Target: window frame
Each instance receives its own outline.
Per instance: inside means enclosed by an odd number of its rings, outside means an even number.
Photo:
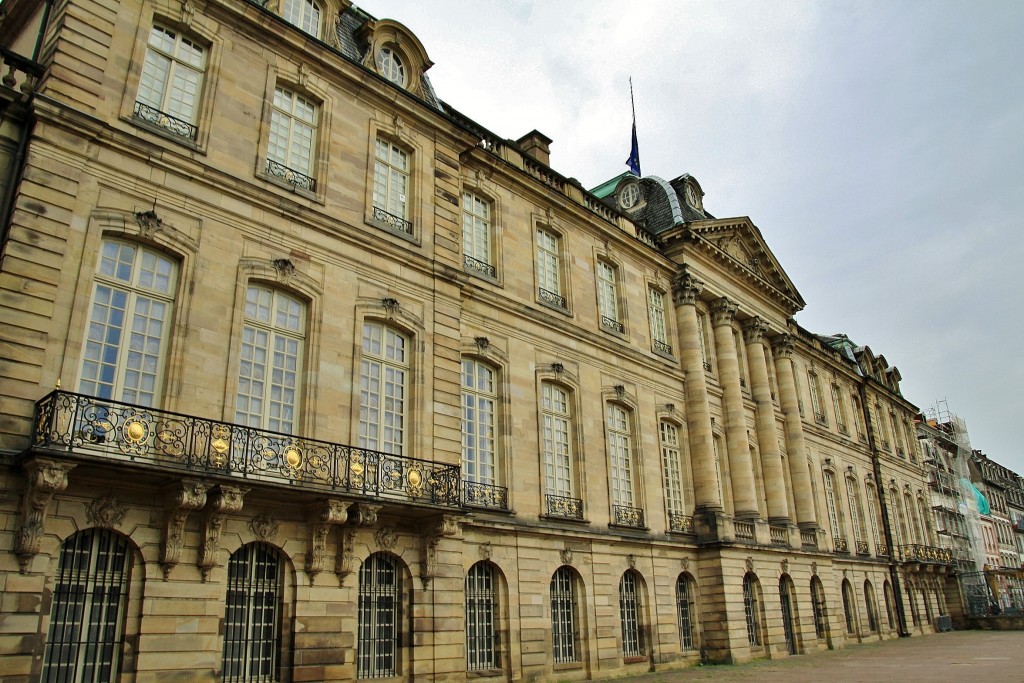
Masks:
[[[174,327],[183,269],[180,260],[161,249],[117,236],[104,235],[100,242],[90,287],[89,307],[84,317],[81,353],[78,363],[78,391],[87,395],[149,407],[161,407],[164,403],[164,390]],[[149,372],[145,372],[146,359],[139,358],[140,366],[134,371],[154,377],[152,389],[148,391],[149,401],[142,399],[143,387],[129,388],[125,384],[132,369],[129,365],[132,354],[150,356],[132,350],[132,338],[136,333],[136,322],[140,315],[146,321],[158,320],[150,314],[153,305],[162,305],[164,312],[160,324],[161,330],[156,362]],[[91,339],[96,326],[101,326],[106,330],[113,329],[109,322],[110,316],[100,319],[94,317],[104,304],[97,296],[101,288],[105,288],[112,302],[119,291],[125,297],[117,346],[109,345],[109,332],[104,332],[102,340]],[[167,292],[145,287],[141,282],[144,271],[144,261],[148,254],[158,266],[161,260],[169,265]],[[102,370],[107,347],[118,349],[108,396],[100,391]],[[126,248],[134,251],[128,281],[103,271],[104,262],[113,258],[115,273],[124,262],[120,260]],[[86,379],[87,365],[94,363],[98,366],[95,378]],[[100,342],[95,358],[90,358],[92,344]],[[116,249],[116,254],[108,253],[108,245]],[[94,389],[86,388],[86,382],[97,385]],[[154,269],[152,278],[158,279],[159,273]],[[132,398],[126,395],[127,391],[136,392]],[[110,306],[105,306],[109,310],[117,310]]]
[[[640,465],[634,412],[631,407],[615,401],[606,401],[604,426],[608,473],[609,491],[609,500],[612,512],[610,524],[634,527],[645,527],[641,497],[642,489],[639,479],[640,474],[639,469]]]
[[[319,184],[317,179],[320,127],[323,114],[322,100],[311,97],[301,89],[288,86],[277,82],[270,95],[267,146],[264,173],[268,180],[315,196]],[[283,156],[275,152],[276,138],[285,137]],[[313,113],[306,119],[299,115],[298,107],[304,107]],[[290,106],[286,109],[283,105],[285,96]],[[302,161],[306,167],[299,169],[297,161]],[[295,136],[297,132],[302,136],[296,141]]]
[[[554,572],[551,579],[549,591],[551,624],[552,662],[557,666],[581,663],[581,649],[578,604],[578,581],[576,573],[571,567],[563,565]]]
[[[461,208],[462,226],[461,244],[463,259],[463,270],[472,275],[496,282],[499,278],[497,232],[494,219],[496,214],[494,201],[473,188],[464,188],[462,192],[462,204]],[[486,209],[485,216],[475,209],[482,206]],[[482,237],[485,243],[481,249],[479,242]],[[468,210],[471,204],[474,210]],[[472,227],[466,224],[472,221]]]
[[[675,594],[677,610],[677,623],[679,634],[681,650],[685,652],[697,650],[698,641],[697,636],[697,621],[696,617],[699,612],[696,608],[696,582],[689,573],[683,572],[677,577]]]
[[[626,335],[625,316],[625,309],[622,297],[618,265],[608,259],[599,257],[595,262],[595,284],[597,292],[599,327],[602,331],[622,336]]]
[[[501,668],[501,660],[499,578],[497,569],[493,563],[485,560],[473,564],[467,572],[465,582],[465,610],[467,671],[485,671]]]
[[[499,422],[501,403],[499,392],[500,380],[498,369],[490,363],[473,357],[463,357],[462,362],[460,399],[462,407],[462,455],[463,481],[492,486],[500,485],[502,481],[499,450],[500,444],[500,433]],[[467,458],[467,424],[473,424],[479,427],[481,423],[478,418],[470,419],[466,414],[471,408],[467,404],[467,398],[475,398],[472,409],[479,414],[482,402],[489,402],[489,422],[483,424],[490,427],[490,450],[482,449],[477,445],[470,447],[476,457]],[[490,373],[490,390],[479,389],[481,369]],[[479,468],[487,465],[491,470],[490,475],[470,474],[470,462]],[[472,367],[473,386],[467,387],[467,366]],[[489,462],[482,462],[482,455],[489,455]],[[478,432],[474,429],[473,434],[480,440]]]
[[[620,629],[622,640],[622,652],[625,660],[644,658],[646,653],[645,625],[643,619],[644,606],[643,601],[643,579],[636,570],[629,569],[620,577],[619,588]]]
[[[222,657],[222,676],[244,683],[261,683],[265,681],[279,680],[282,667],[282,652],[285,605],[285,559],[280,550],[264,542],[253,542],[242,546],[232,553],[228,561]],[[268,559],[273,559],[275,564],[275,576],[269,581],[259,579],[259,559],[252,556],[263,553],[264,568]],[[245,671],[229,674],[229,652],[233,642],[240,641],[242,651],[230,661],[236,661]],[[242,618],[232,621],[232,586],[235,586],[235,594],[243,593],[244,604],[237,606]],[[238,569],[241,562],[251,562],[243,567],[245,574],[240,583],[232,583],[232,568]],[[238,640],[230,638],[232,631],[240,627],[245,630],[244,637]],[[269,669],[255,672],[251,669],[260,660],[269,665]],[[254,612],[264,615],[264,619],[258,622],[252,618]],[[269,627],[270,636],[258,639],[265,632],[263,627]],[[259,610],[260,599],[265,602],[264,608]],[[261,654],[254,654],[254,648],[259,648]],[[269,613],[266,605],[268,598],[270,602]]]
[[[673,359],[673,347],[669,342],[669,324],[665,304],[666,292],[649,284],[647,300],[652,349],[656,353]]]
[[[544,306],[570,315],[569,291],[565,261],[565,236],[548,225],[536,225],[534,231],[534,274],[536,281],[535,296],[537,302]]]
[[[417,153],[407,144],[388,132],[377,130],[371,138],[368,197],[369,223],[407,240],[416,241],[416,220],[414,214],[416,192],[415,191]],[[395,178],[400,178],[404,184],[404,193],[394,187]],[[404,165],[396,165],[393,158],[396,154],[401,155]],[[380,156],[382,146],[388,149],[385,157]]]
[[[360,337],[360,352],[358,358],[360,393],[357,422],[357,443],[359,447],[391,455],[404,456],[412,448],[411,419],[414,409],[412,393],[413,366],[415,345],[415,336],[404,329],[376,319],[368,318],[362,321]],[[402,372],[401,395],[402,410],[391,413],[400,416],[400,441],[384,441],[380,435],[388,431],[389,424],[385,417],[387,403],[394,404],[397,394],[387,395],[386,390],[388,371]],[[402,340],[403,359],[399,360],[388,358],[389,333]],[[372,353],[373,338],[369,339],[371,348],[367,350],[367,333],[370,328],[381,328],[379,344],[381,352]],[[372,378],[365,373],[369,366],[380,368],[376,377],[380,388],[376,393],[367,388]],[[377,396],[378,419],[369,420],[369,403],[366,398],[372,395]],[[376,427],[377,432],[372,437],[363,426]]]
[[[321,32],[323,28],[323,19],[324,13],[322,5],[314,0],[282,0],[279,14],[284,21],[316,39],[322,39]],[[289,17],[294,7],[296,16]],[[311,26],[316,30],[310,30]],[[311,25],[315,22],[315,26]]]
[[[405,606],[405,584],[404,567],[396,557],[386,552],[375,552],[368,556],[359,569],[356,606],[357,616],[355,652],[356,675],[357,679],[376,678],[386,678],[398,676],[402,670]],[[381,604],[381,598],[390,598],[391,604]],[[388,582],[381,581],[382,574],[386,579],[389,572],[391,576]],[[374,660],[384,660],[385,665],[374,664]]]
[[[211,49],[209,41],[203,38],[197,39],[191,30],[182,30],[166,22],[154,21],[145,36],[139,71],[139,78],[132,103],[132,120],[170,139],[192,146],[199,144],[200,119],[205,118],[203,109]],[[188,94],[193,98],[192,110],[186,118],[183,112],[170,112],[176,76],[183,71],[198,74],[194,87],[194,91]],[[159,106],[142,101],[144,84],[148,76],[154,78],[150,58],[152,53],[167,61],[167,68],[159,88]],[[187,41],[195,49],[201,50],[201,65],[189,64],[179,53],[179,48]],[[153,43],[154,34],[158,31],[167,34],[172,34],[173,48],[170,52]]]

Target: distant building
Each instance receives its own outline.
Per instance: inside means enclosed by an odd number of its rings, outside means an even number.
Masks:
[[[6,169],[0,277],[0,480],[0,666],[5,681],[582,680],[713,662],[778,657],[932,630],[934,618],[960,611],[952,546],[940,545],[933,530],[926,465],[896,367],[844,335],[818,336],[793,321],[805,301],[749,217],[713,217],[696,177],[619,176],[591,191],[550,168],[550,139],[535,130],[515,141],[500,138],[438,99],[426,74],[432,62],[417,37],[396,20],[376,19],[344,0],[170,2],[75,0],[51,4],[5,0],[3,157]]]

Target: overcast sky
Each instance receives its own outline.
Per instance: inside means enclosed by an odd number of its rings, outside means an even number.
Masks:
[[[1024,361],[1016,343],[1024,338],[1021,274],[1024,256],[1024,1],[820,1],[677,0],[657,2],[482,0],[364,0],[359,5],[374,16],[401,21],[419,37],[435,65],[428,73],[439,97],[502,137],[515,139],[535,128],[552,138],[552,167],[590,188],[626,170],[630,133],[629,76],[633,79],[642,171],[668,179],[691,172],[705,189],[705,207],[717,217],[750,216],[806,301],[797,322],[816,333],[844,332],[901,369],[903,394],[923,410],[946,398],[949,409],[967,421],[972,446],[1024,475],[1024,446],[1011,427],[1024,419]]]

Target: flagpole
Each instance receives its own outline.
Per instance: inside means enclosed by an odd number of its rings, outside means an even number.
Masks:
[[[633,115],[632,130],[631,149],[629,158],[627,159],[626,164],[632,173],[638,177],[642,176],[640,168],[639,156],[636,127],[635,103],[631,75],[629,80],[632,117]]]

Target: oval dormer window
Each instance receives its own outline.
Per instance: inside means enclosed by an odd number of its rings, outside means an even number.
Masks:
[[[383,47],[378,51],[377,60],[379,73],[385,78],[396,85],[404,88],[406,85],[405,65],[396,51],[389,47]]]
[[[637,205],[640,199],[640,194],[639,185],[636,183],[629,183],[620,190],[619,195],[619,203],[622,208],[629,209]]]

